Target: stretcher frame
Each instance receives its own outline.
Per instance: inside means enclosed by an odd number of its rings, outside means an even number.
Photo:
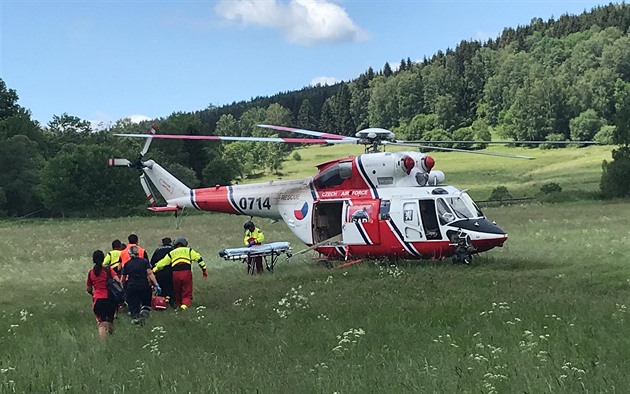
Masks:
[[[226,248],[219,253],[219,256],[227,260],[239,260],[242,262],[247,264],[250,258],[261,257],[265,264],[266,269],[270,272],[272,272],[281,254],[286,254],[289,259],[292,255],[292,251],[289,242],[274,242],[266,244],[256,245],[246,248]]]

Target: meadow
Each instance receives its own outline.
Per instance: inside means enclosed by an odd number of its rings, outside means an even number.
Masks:
[[[310,253],[280,260],[274,273],[248,277],[243,264],[218,258],[221,248],[240,246],[243,217],[217,214],[188,215],[178,231],[171,216],[136,217],[99,220],[31,220],[0,222],[1,282],[0,313],[0,392],[89,392],[134,393],[138,392],[297,393],[527,393],[627,392],[630,382],[628,299],[630,295],[630,201],[579,200],[555,204],[533,203],[485,208],[485,214],[510,233],[505,247],[480,255],[471,266],[453,265],[450,260],[410,262],[395,264],[367,261],[347,268],[329,270],[316,265],[316,255]],[[186,311],[155,311],[144,327],[133,326],[125,315],[116,320],[116,333],[105,343],[99,342],[85,281],[93,249],[108,250],[112,238],[124,238],[133,231],[140,236],[140,243],[152,252],[162,237],[184,235],[208,263],[210,278],[202,281],[200,270],[194,266],[195,288],[193,307]],[[559,179],[566,191],[581,185],[570,173],[595,181],[605,150],[601,154],[581,171],[578,157],[569,168],[561,165],[584,151],[578,150],[563,159],[536,149],[539,173],[510,162],[499,182],[518,191],[520,171],[530,172],[535,182]],[[435,154],[438,168],[450,167],[461,170],[446,170],[447,180],[465,188],[465,178],[490,170],[474,166],[486,159],[447,161]],[[304,248],[283,224],[257,220],[269,241],[290,240],[295,252]],[[492,180],[472,185],[479,195],[495,186]],[[308,162],[304,159],[286,166],[287,172]],[[531,186],[522,188],[525,195],[537,193]],[[579,190],[594,191],[592,183]],[[556,171],[541,170],[556,165]]]

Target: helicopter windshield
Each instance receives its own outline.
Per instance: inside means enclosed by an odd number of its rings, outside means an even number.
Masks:
[[[440,221],[443,225],[459,219],[468,219],[477,217],[469,208],[464,199],[460,197],[445,197],[437,200],[437,207]]]
[[[460,197],[465,205],[470,209],[470,211],[474,213],[476,215],[473,217],[484,217],[483,213],[474,201],[466,192],[461,192]]]

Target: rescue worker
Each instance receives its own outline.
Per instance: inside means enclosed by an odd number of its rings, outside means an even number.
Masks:
[[[175,300],[175,306],[184,310],[190,307],[193,297],[193,290],[192,263],[196,261],[202,271],[203,277],[206,280],[208,276],[205,262],[200,254],[188,246],[186,238],[180,236],[175,239],[173,249],[163,258],[156,263],[153,270],[156,274],[170,265],[172,272]]]
[[[156,278],[162,290],[162,294],[170,305],[174,307],[175,305],[175,301],[173,285],[172,269],[170,265],[155,273]],[[155,268],[157,262],[166,256],[173,248],[171,238],[166,237],[162,239],[162,245],[156,249],[153,253],[150,261],[152,268]]]
[[[117,275],[120,273],[120,255],[124,248],[122,242],[116,238],[112,243],[112,250],[106,254],[103,262],[103,266],[109,267],[115,271]]]
[[[126,246],[122,251],[120,257],[120,268],[124,267],[124,266],[131,258],[129,254],[129,249],[133,246],[138,246],[139,257],[149,260],[146,250],[138,245],[138,236],[132,233],[128,237],[128,242]]]
[[[150,263],[147,259],[140,257],[138,245],[133,245],[128,249],[128,253],[131,258],[124,265],[121,272],[126,290],[126,301],[134,324],[142,324],[149,316],[151,308],[151,300],[152,296],[151,283],[155,288],[158,295],[161,290],[159,285],[152,271]]]
[[[245,222],[244,226],[243,226],[245,230],[244,243],[247,247],[251,247],[255,245],[259,245],[263,243],[265,239],[263,232],[250,220],[250,221]],[[254,257],[248,257],[247,262],[247,270],[248,274],[254,274],[254,267],[259,275],[263,273],[263,267],[262,256],[256,256]]]
[[[120,280],[113,269],[104,266],[104,253],[100,250],[95,250],[92,255],[93,267],[88,273],[86,284],[88,293],[92,295],[93,303],[93,310],[98,326],[98,334],[100,339],[104,340],[108,334],[113,334],[114,330],[114,319],[117,306],[109,298],[109,293],[107,287],[107,281],[110,276],[119,282]],[[107,270],[110,270],[109,275]]]

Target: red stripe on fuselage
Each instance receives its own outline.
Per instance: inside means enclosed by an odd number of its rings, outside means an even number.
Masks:
[[[387,221],[379,220],[379,234],[371,232],[370,236],[376,237],[380,236],[380,244],[370,245],[347,245],[350,257],[354,258],[365,257],[369,258],[388,257],[396,257],[408,259],[419,259],[423,258],[438,259],[449,257],[454,254],[455,250],[448,239],[413,242],[407,243],[414,247],[422,256],[418,256],[410,253],[401,242],[388,225]],[[497,247],[502,247],[508,236],[498,235],[496,237],[476,240],[471,241],[477,253],[484,252]],[[330,259],[342,258],[341,257],[334,246],[324,246],[316,248],[316,250]]]
[[[239,214],[239,212],[235,210],[229,200],[228,187],[224,186],[217,187],[197,189],[194,190],[194,200],[200,210],[219,212],[234,214]]]

